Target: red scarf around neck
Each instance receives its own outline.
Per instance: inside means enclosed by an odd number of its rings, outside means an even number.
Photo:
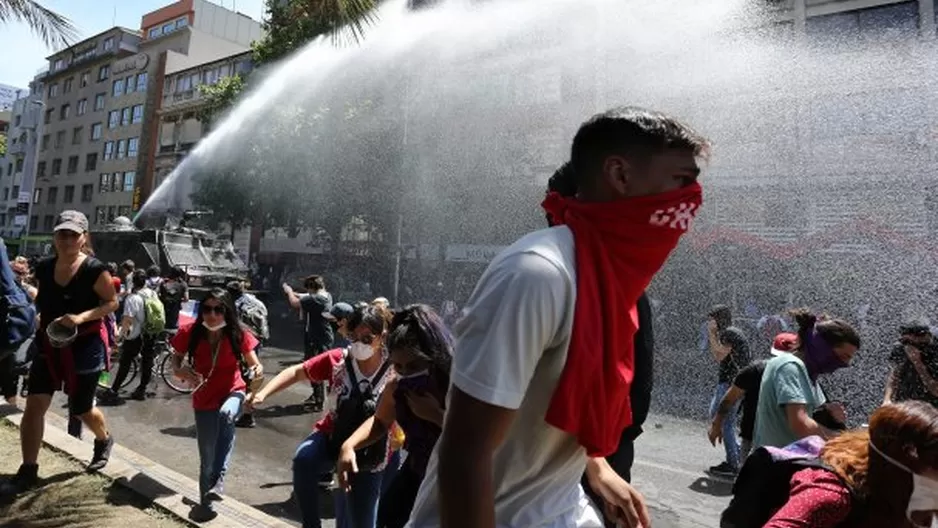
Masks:
[[[575,247],[577,289],[572,334],[566,362],[546,415],[546,422],[575,436],[591,456],[607,456],[617,449],[622,431],[633,422],[629,394],[634,374],[634,337],[638,328],[637,301],[687,230],[702,201],[701,185],[695,184],[661,194],[604,202],[586,202],[552,193],[541,204],[556,224],[564,224],[572,231]]]

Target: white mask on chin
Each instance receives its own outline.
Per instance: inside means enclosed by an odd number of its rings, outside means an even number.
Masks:
[[[225,328],[227,323],[224,320],[220,323],[216,325],[210,325],[206,322],[203,320],[202,324],[204,328],[212,332],[214,332],[222,329]]]
[[[925,528],[938,528],[938,516],[932,515],[930,523],[924,525],[913,521],[913,514],[919,514],[938,511],[938,480],[915,473],[910,469],[884,453],[870,441],[870,448],[886,461],[912,475],[913,483],[913,490],[907,507],[906,516],[914,526]]]
[[[374,349],[369,345],[358,342],[350,344],[349,351],[353,358],[359,361],[364,361],[370,358],[374,355]]]

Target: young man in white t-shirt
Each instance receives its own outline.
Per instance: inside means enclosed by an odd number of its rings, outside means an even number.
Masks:
[[[601,517],[578,484],[585,470],[592,488],[604,499],[608,513],[625,527],[648,526],[649,521],[643,498],[610,468],[603,456],[615,448],[625,425],[607,428],[600,448],[574,422],[568,430],[549,425],[546,417],[554,411],[556,388],[565,382],[568,355],[574,358],[572,343],[584,335],[573,331],[579,305],[577,292],[590,291],[597,305],[605,295],[578,284],[578,270],[584,277],[596,272],[579,265],[575,231],[584,237],[583,247],[603,252],[600,244],[585,231],[583,222],[560,213],[570,223],[528,234],[495,258],[481,278],[455,328],[456,340],[445,426],[416,499],[409,525],[415,528],[588,527],[603,527]],[[626,217],[631,204],[644,215],[636,230],[680,228],[682,233],[699,202],[697,157],[705,153],[707,142],[682,124],[664,115],[626,107],[601,114],[584,123],[573,142],[571,161],[580,191],[575,204],[565,203],[565,208],[622,208]],[[645,243],[654,246],[660,262],[634,268],[644,279],[629,286],[627,303],[632,307],[677,240],[678,233],[670,235],[671,248],[655,246],[654,237],[639,237],[626,254],[642,255]],[[658,195],[671,199],[674,195],[691,196],[692,204],[681,202],[644,214]],[[631,373],[616,386],[609,385],[626,410]],[[629,315],[627,306],[613,313]],[[633,269],[620,269],[627,276]],[[591,388],[579,387],[585,395]],[[601,402],[605,394],[591,401]]]

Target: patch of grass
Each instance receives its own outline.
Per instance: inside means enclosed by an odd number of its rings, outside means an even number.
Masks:
[[[166,514],[132,491],[102,476],[85,473],[85,466],[65,455],[44,447],[39,456],[41,485],[27,493],[14,497],[0,498],[0,517],[4,528],[178,528],[190,526]],[[3,420],[0,424],[0,479],[15,474],[21,461],[18,428]]]

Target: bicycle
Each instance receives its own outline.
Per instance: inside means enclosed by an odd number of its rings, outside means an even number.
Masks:
[[[190,394],[195,389],[173,374],[172,358],[174,354],[168,340],[172,333],[164,330],[155,340],[154,347],[153,379],[161,378],[168,387],[181,394]],[[121,348],[118,346],[118,351],[111,359],[111,368],[107,371],[107,375],[102,374],[98,384],[101,389],[113,389],[110,380],[116,373],[119,363]],[[127,376],[123,382],[116,390],[124,389],[135,380],[141,368],[141,358],[138,356],[131,362]]]

